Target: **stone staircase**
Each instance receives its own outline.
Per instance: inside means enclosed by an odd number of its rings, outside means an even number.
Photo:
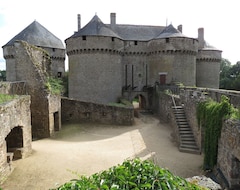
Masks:
[[[175,116],[176,123],[178,127],[179,137],[180,142],[179,149],[181,152],[185,152],[197,154],[200,154],[200,151],[196,143],[193,132],[191,128],[188,123],[185,113],[185,112],[182,106],[173,106],[172,108]]]

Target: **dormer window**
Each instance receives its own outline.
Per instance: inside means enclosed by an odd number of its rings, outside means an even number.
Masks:
[[[82,36],[82,40],[86,40],[86,36]]]

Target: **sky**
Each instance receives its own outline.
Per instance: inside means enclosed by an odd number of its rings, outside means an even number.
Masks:
[[[105,24],[110,24],[110,13],[116,13],[116,24],[123,24],[150,25],[157,25],[164,26],[171,23],[176,29],[179,24],[183,24],[183,34],[189,37],[197,38],[198,34],[198,28],[204,28],[204,37],[207,42],[222,51],[222,57],[229,60],[233,64],[240,60],[240,21],[239,23],[240,16],[238,0],[143,0],[83,0],[41,0],[37,1],[31,0],[0,0],[0,47],[4,45],[35,20],[37,21],[61,40],[65,46],[64,41],[74,33],[77,29],[77,14],[81,14],[81,25],[82,27],[88,23],[96,13]],[[3,51],[1,48],[0,55],[0,70],[5,69],[5,60],[3,57]]]

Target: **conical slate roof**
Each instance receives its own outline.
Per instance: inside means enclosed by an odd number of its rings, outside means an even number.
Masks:
[[[13,45],[15,41],[20,40],[28,42],[28,43],[36,46],[53,48],[64,49],[65,49],[63,44],[62,41],[50,32],[44,27],[39,23],[36,21],[34,21],[28,26],[13,38],[6,44],[2,47],[6,46],[10,46]]]
[[[211,45],[206,41],[204,41],[204,48],[203,46],[202,50],[218,50],[219,51],[217,48]]]
[[[180,32],[180,31],[175,28],[174,28],[172,24],[168,25],[156,38],[157,39],[162,38],[177,37],[187,37]]]
[[[89,23],[84,27],[77,32],[72,36],[70,37],[87,36],[104,36],[115,37],[120,38],[116,33],[111,30],[108,26],[103,23],[97,15],[95,15]]]

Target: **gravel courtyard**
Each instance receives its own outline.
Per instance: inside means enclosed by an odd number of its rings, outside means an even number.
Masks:
[[[51,188],[55,188],[64,183],[81,175],[89,175],[106,169],[114,165],[120,164],[126,159],[136,157],[148,156],[151,152],[155,152],[154,161],[160,166],[168,169],[173,173],[182,177],[190,177],[201,174],[201,168],[204,156],[179,152],[171,136],[172,129],[169,125],[161,123],[158,119],[151,115],[143,115],[139,118],[135,118],[135,126],[118,126],[80,123],[82,124],[71,124],[63,125],[62,130],[57,133],[55,137],[40,140],[32,142],[33,151],[32,155],[27,158],[19,160],[13,162],[15,168],[13,172],[7,180],[0,186],[5,190],[47,190]]]

